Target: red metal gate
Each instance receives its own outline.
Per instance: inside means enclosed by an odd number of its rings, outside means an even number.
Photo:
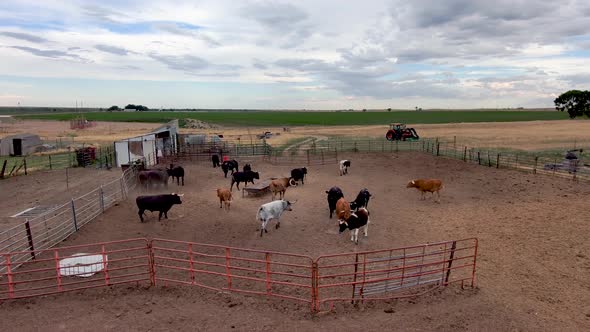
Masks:
[[[35,251],[34,259],[27,261],[15,261],[13,258],[31,254],[31,251],[6,253],[0,254],[0,271],[4,271],[0,276],[0,300],[22,298],[47,295],[90,288],[94,288],[129,283],[150,283],[150,251],[147,239],[126,240],[49,249]],[[71,266],[59,265],[69,258],[91,257],[98,258],[95,262]],[[98,271],[95,273],[89,273],[88,268]]]
[[[355,253],[320,256],[317,261],[315,308],[319,311],[327,305],[330,309],[336,301],[353,301],[379,300],[415,296],[449,284],[459,282],[463,285],[467,281],[473,287],[475,280],[475,267],[477,251],[477,238],[456,241],[452,241],[401,248]]]
[[[313,273],[312,269],[313,261],[311,257],[301,255],[196,243],[158,239],[152,240],[154,284],[158,285],[172,283],[200,286],[208,289],[247,293],[287,299],[302,302],[313,305]]]
[[[135,239],[24,252],[0,253],[0,300],[39,296],[84,289],[131,283],[153,285],[186,284],[214,290],[246,293],[286,299],[304,303],[314,312],[333,307],[336,302],[377,300],[415,296],[452,283],[474,285],[478,239],[472,238],[462,240],[383,250],[322,256],[315,260],[308,256],[303,255],[161,239]],[[64,266],[64,260],[81,257],[95,259],[90,262]],[[14,259],[33,253],[34,259],[23,262]],[[94,273],[87,273],[87,268],[93,268]]]

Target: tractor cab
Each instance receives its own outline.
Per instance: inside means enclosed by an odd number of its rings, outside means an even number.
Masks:
[[[386,139],[390,141],[399,140],[405,141],[408,140],[417,140],[420,138],[414,128],[406,128],[406,125],[401,123],[391,123],[388,131],[386,134]]]

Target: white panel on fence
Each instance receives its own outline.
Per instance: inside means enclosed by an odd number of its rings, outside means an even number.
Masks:
[[[117,167],[121,167],[122,164],[127,164],[129,163],[129,159],[128,142],[126,141],[123,141],[119,142],[115,142],[115,146],[116,164]]]
[[[103,255],[94,255],[83,253],[75,254],[68,258],[62,259],[59,262],[60,270],[60,274],[64,276],[68,276],[89,277],[93,275],[98,272],[102,271],[108,260],[106,255],[104,255],[104,262],[103,259]]]

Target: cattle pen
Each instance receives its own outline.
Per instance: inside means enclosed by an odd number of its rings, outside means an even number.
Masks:
[[[453,147],[451,143],[432,140],[413,142],[385,143],[375,140],[339,140],[333,139],[283,155],[262,144],[255,155],[246,153],[252,146],[236,148],[227,141],[226,157],[252,163],[263,179],[289,173],[292,167],[309,166],[310,172],[305,184],[288,190],[286,198],[299,200],[293,212],[287,212],[279,230],[273,228],[260,240],[253,222],[256,207],[269,200],[268,195],[233,201],[231,212],[221,212],[218,200],[210,189],[229,184],[219,169],[212,167],[210,158],[214,151],[207,151],[191,156],[178,153],[161,162],[180,164],[187,169],[186,187],[172,185],[168,191],[185,191],[186,203],[172,209],[170,219],[158,223],[153,217],[140,225],[133,203],[134,192],[101,211],[100,194],[85,195],[95,214],[88,214],[92,220],[55,247],[37,247],[37,237],[33,233],[34,251],[30,249],[25,225],[20,225],[21,249],[1,250],[0,297],[4,300],[73,292],[84,298],[83,288],[98,288],[107,297],[139,284],[138,290],[150,294],[178,290],[177,302],[190,301],[181,294],[200,288],[213,298],[219,294],[236,293],[270,300],[249,303],[273,303],[274,308],[295,308],[294,312],[351,312],[353,306],[385,308],[401,302],[394,310],[405,313],[405,298],[422,298],[422,304],[434,302],[450,306],[476,302],[495,303],[516,293],[534,290],[541,296],[548,296],[540,289],[522,283],[529,278],[541,285],[541,279],[551,287],[557,286],[550,269],[558,267],[568,279],[575,261],[583,258],[553,252],[546,265],[538,267],[536,257],[558,241],[574,244],[565,234],[577,234],[572,229],[585,229],[577,211],[566,223],[555,217],[563,204],[584,190],[580,184],[587,179],[584,172],[569,173],[565,170],[543,170],[540,156],[535,173],[527,158],[518,156],[518,166],[505,155],[498,156],[483,150]],[[366,185],[376,195],[369,206],[375,216],[368,236],[356,246],[338,233],[325,208],[325,190],[338,183],[349,197]],[[405,191],[406,179],[427,173],[446,179],[441,206]],[[90,277],[69,276],[73,268],[58,266],[62,260],[80,254],[105,257],[86,265],[98,271]],[[338,177],[337,159],[352,160],[350,175]],[[556,229],[564,230],[555,238],[541,241],[539,235]],[[72,217],[66,217],[63,223],[68,230],[74,229]],[[135,177],[127,175],[129,189],[134,186]],[[555,223],[537,225],[537,221],[549,218]],[[534,271],[527,278],[521,277],[527,271]],[[77,274],[87,273],[81,265]],[[250,301],[236,295],[237,301]],[[476,311],[463,307],[471,315]],[[527,211],[519,215],[510,211]]]

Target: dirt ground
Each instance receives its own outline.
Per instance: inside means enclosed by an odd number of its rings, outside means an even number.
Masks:
[[[498,170],[413,152],[394,154],[349,154],[352,165],[349,175],[340,178],[336,165],[310,166],[306,184],[287,190],[287,200],[297,200],[293,210],[282,217],[280,229],[269,228],[268,234],[260,239],[255,215],[260,204],[270,201],[270,196],[241,198],[234,190],[235,197],[230,213],[220,210],[214,188],[229,186],[221,171],[206,164],[192,165],[184,164],[188,174],[185,188],[170,187],[171,191],[184,192],[183,204],[172,208],[168,219],[158,223],[156,213],[140,224],[133,198],[111,209],[62,244],[71,245],[140,237],[155,237],[297,253],[311,255],[371,250],[474,237],[479,237],[476,290],[464,289],[454,286],[418,298],[342,307],[335,312],[311,318],[308,308],[286,302],[233,294],[229,295],[190,287],[150,288],[120,286],[111,290],[95,290],[0,304],[0,319],[11,324],[9,330],[29,331],[42,329],[63,330],[221,330],[258,331],[327,329],[332,330],[384,329],[423,330],[513,330],[576,331],[590,329],[590,250],[587,200],[590,194],[588,184],[506,170]],[[339,236],[335,219],[329,219],[325,191],[334,184],[341,187],[347,198],[353,199],[361,188],[367,187],[374,195],[369,204],[372,220],[367,238],[361,237],[358,247],[351,243],[348,234]],[[446,182],[439,205],[431,199],[422,202],[417,191],[405,188],[407,181],[416,177],[437,177]],[[287,174],[292,167],[270,165],[252,160],[254,170],[261,171],[261,178]]]
[[[561,120],[559,121],[548,121],[476,123],[436,124],[408,124],[408,127],[414,127],[421,137],[438,138],[449,141],[457,140],[457,144],[480,148],[491,147],[497,147],[527,150],[541,150],[559,148],[590,147],[590,121],[582,120]],[[283,127],[255,128],[223,128],[204,130],[182,129],[181,132],[186,133],[205,132],[212,134],[222,133],[225,137],[250,141],[249,132],[256,142],[255,135],[267,131],[281,134],[266,141],[272,145],[281,145],[299,137],[315,137],[320,138],[328,136],[371,137],[384,137],[388,129],[388,124],[377,126],[336,126],[322,127],[310,126],[290,127],[288,132],[283,131]]]
[[[29,175],[12,177],[4,179],[0,181],[0,202],[2,202],[2,207],[0,217],[0,232],[14,225],[24,222],[23,218],[11,218],[11,216],[25,209],[39,205],[44,205],[44,206],[65,204],[69,199],[83,195],[92,190],[121,176],[121,171],[118,169],[106,170],[99,170],[92,168],[69,168],[67,178],[65,169],[49,171],[44,171],[34,172]]]
[[[114,141],[125,138],[142,135],[160,126],[162,124],[152,123],[137,123],[115,122],[95,122],[96,126],[84,129],[70,129],[70,121],[25,120],[11,120],[13,121],[0,122],[0,137],[22,133],[31,133],[39,135],[42,140],[53,141],[61,139],[64,143],[72,141],[80,144],[84,143],[89,144],[106,144],[110,145]]]

